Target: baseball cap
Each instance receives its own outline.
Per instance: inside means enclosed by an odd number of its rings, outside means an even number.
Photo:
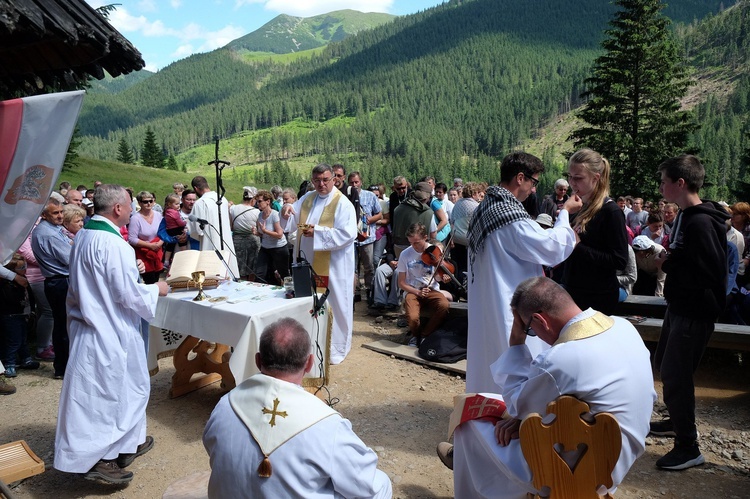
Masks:
[[[649,237],[642,235],[634,237],[632,245],[633,249],[637,251],[641,251],[650,249],[654,247],[654,243]]]

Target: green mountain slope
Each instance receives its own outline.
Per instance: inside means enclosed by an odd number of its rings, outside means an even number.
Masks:
[[[177,152],[243,131],[272,129],[261,138],[246,141],[239,164],[297,157],[341,157],[370,166],[384,179],[392,173],[455,171],[476,179],[493,169],[495,158],[515,146],[558,113],[576,107],[584,80],[613,7],[599,0],[493,0],[453,1],[419,14],[409,16],[329,45],[318,55],[282,66],[270,62],[244,70],[227,50],[203,55],[209,60],[220,59],[237,73],[237,80],[227,84],[186,69],[172,68],[185,73],[180,89],[195,96],[188,106],[173,91],[155,99],[142,93],[147,86],[158,84],[161,73],[123,93],[122,108],[108,113],[102,107],[98,114],[112,123],[87,130],[100,136],[85,138],[86,154],[114,158],[117,140],[124,135],[131,144],[141,144],[147,122],[169,151]],[[337,127],[309,127],[302,133],[273,128],[296,119],[313,124],[343,116],[354,118]],[[718,6],[718,2],[676,1],[692,17]],[[212,89],[213,84],[227,93],[223,95]],[[131,123],[123,127],[117,123],[120,119]]]
[[[152,72],[144,69],[139,71],[134,72],[114,78],[105,72],[105,78],[102,80],[91,79],[89,92],[98,93],[107,93],[112,94],[121,92],[132,86],[141,82],[156,74]]]
[[[341,41],[349,36],[391,21],[396,16],[379,13],[364,13],[352,10],[341,10],[322,15],[306,18],[295,17],[281,14],[257,30],[229,43],[226,48],[235,51],[267,52],[280,54],[301,51],[324,46],[329,43]]]

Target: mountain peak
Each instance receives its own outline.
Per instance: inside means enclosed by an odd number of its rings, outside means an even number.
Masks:
[[[281,54],[296,52],[324,46],[332,42],[340,41],[363,30],[370,29],[390,21],[397,16],[381,13],[364,13],[354,10],[346,9],[306,18],[298,17],[282,14],[276,17],[256,30],[227,44],[226,48],[235,51],[266,52]]]

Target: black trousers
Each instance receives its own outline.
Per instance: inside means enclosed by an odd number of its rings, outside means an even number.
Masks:
[[[693,375],[698,366],[714,328],[714,321],[697,320],[672,313],[668,306],[654,360],[656,369],[661,373],[664,400],[677,435],[676,441],[690,446],[698,438],[695,423],[695,395]]]
[[[44,282],[44,292],[52,311],[53,319],[52,343],[55,353],[55,359],[53,363],[54,369],[56,375],[64,375],[69,357],[69,342],[67,328],[66,300],[69,281],[67,277],[57,277],[55,278],[47,278]]]

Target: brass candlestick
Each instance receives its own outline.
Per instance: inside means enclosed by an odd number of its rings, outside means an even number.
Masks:
[[[203,291],[203,284],[205,280],[205,271],[195,271],[191,275],[193,282],[198,286],[199,292],[195,298],[191,301],[202,301],[208,299],[208,297]]]

